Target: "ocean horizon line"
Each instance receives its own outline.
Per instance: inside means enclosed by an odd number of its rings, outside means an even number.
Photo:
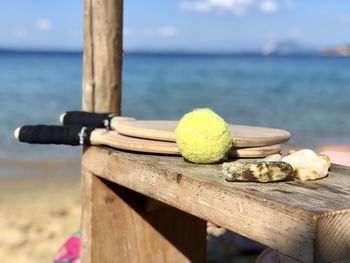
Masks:
[[[124,53],[127,56],[181,56],[216,57],[333,57],[333,56],[324,54],[320,52],[307,52],[285,53],[281,53],[263,54],[259,51],[206,51],[184,50],[125,50]],[[82,55],[84,50],[70,50],[48,49],[28,49],[6,48],[0,48],[0,54],[30,54],[47,55],[51,54],[74,55]]]

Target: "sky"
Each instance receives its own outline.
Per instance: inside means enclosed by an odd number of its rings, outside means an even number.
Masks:
[[[293,41],[317,49],[322,49],[350,43],[350,1],[345,0],[176,0],[124,0],[124,50],[179,51],[255,51],[282,41]],[[81,50],[83,38],[83,0],[13,0],[0,2],[0,48],[60,50]]]

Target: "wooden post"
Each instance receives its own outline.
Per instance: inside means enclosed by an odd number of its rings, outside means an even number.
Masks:
[[[84,42],[83,75],[83,95],[82,106],[83,110],[95,112],[114,112],[120,114],[121,108],[122,61],[123,31],[123,0],[85,0],[84,13]]]
[[[203,220],[166,205],[153,205],[153,200],[118,185],[109,183],[96,176],[85,168],[86,164],[83,156],[82,165],[82,225],[81,262],[88,263],[133,262],[205,262],[206,252],[206,222]],[[84,38],[83,103],[82,107],[84,111],[121,113],[122,54],[123,0],[85,0],[84,15]],[[101,162],[98,155],[96,161]]]

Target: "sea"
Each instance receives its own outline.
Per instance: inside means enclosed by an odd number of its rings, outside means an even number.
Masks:
[[[134,117],[138,119],[180,119],[182,115],[196,108],[211,108],[230,123],[280,128],[290,131],[292,135],[291,140],[286,145],[290,147],[310,148],[326,144],[350,144],[350,58],[317,56],[271,56],[228,54],[173,54],[127,53],[124,60],[123,71],[123,88],[122,109],[123,115]],[[0,53],[0,159],[39,160],[63,160],[80,159],[81,147],[42,145],[31,145],[18,142],[12,135],[16,127],[29,124],[58,124],[61,112],[81,109],[82,79],[82,54],[78,52],[14,52],[5,51]]]

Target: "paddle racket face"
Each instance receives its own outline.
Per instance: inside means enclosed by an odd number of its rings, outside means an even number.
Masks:
[[[106,128],[110,130],[115,130],[122,135],[144,139],[175,142],[175,132],[178,122],[174,121],[148,120],[136,120],[131,118],[105,113],[99,113],[81,112],[67,112],[60,117],[62,123],[72,125],[80,125],[98,128]],[[234,148],[240,148],[266,146],[279,144],[288,141],[290,137],[290,133],[286,131],[278,129],[240,125],[229,125],[234,136]]]
[[[112,123],[113,124],[112,128],[122,135],[146,139],[176,142],[175,132],[178,122],[176,121],[162,121],[156,120],[152,121],[132,120],[120,120]],[[289,132],[283,130],[270,128],[250,126],[240,125],[230,125],[231,131],[234,136],[234,148],[240,148],[253,147],[274,145],[283,143],[289,140],[290,136]]]

